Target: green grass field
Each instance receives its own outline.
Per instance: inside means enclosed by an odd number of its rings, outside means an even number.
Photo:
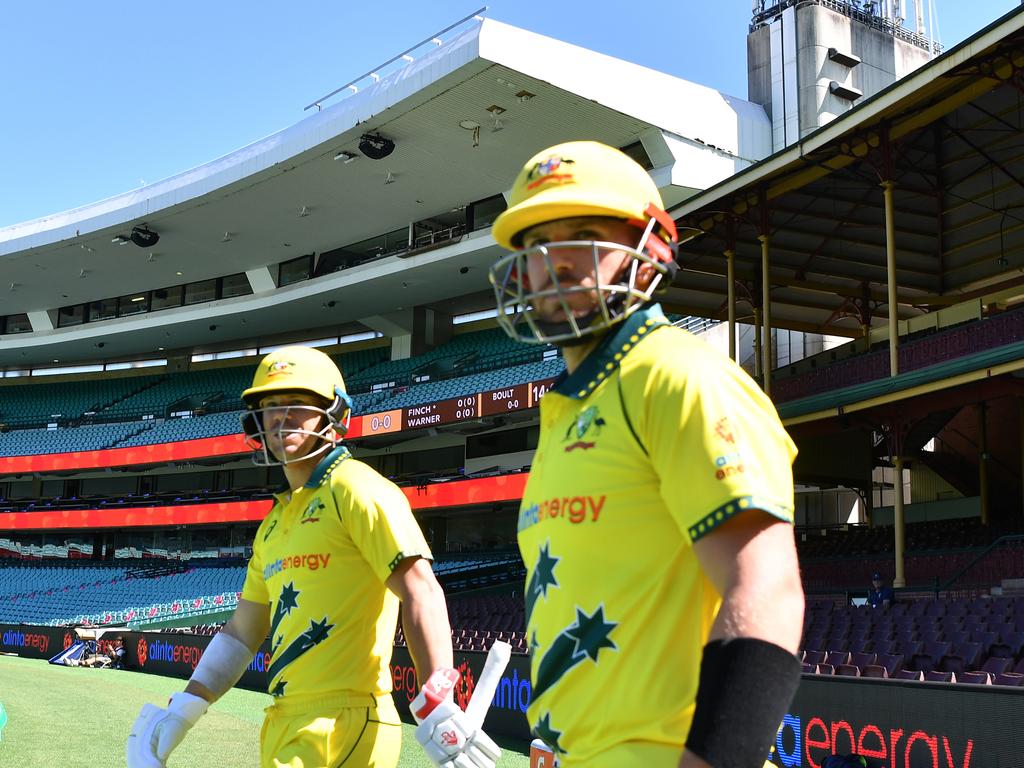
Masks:
[[[124,744],[131,724],[144,702],[151,702],[163,706],[171,693],[182,689],[184,681],[132,672],[54,666],[42,661],[0,655],[0,698],[10,718],[0,741],[0,765],[22,768],[124,768]],[[264,709],[271,697],[237,688],[225,696],[203,717],[168,761],[168,768],[196,768],[210,766],[237,768],[258,766],[258,737]],[[412,726],[404,726],[401,768],[429,768],[431,764],[415,741]],[[527,744],[498,740],[505,752],[498,766],[510,768],[528,767]]]

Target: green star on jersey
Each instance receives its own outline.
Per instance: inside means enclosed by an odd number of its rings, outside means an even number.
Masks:
[[[545,543],[540,549],[539,557],[527,589],[525,613],[528,622],[534,605],[538,597],[547,598],[548,587],[559,587],[558,581],[554,574],[554,570],[560,559],[551,555],[549,549],[549,541]]]
[[[576,644],[573,657],[578,658],[581,653],[596,662],[599,651],[603,648],[617,649],[615,642],[608,637],[611,631],[618,625],[614,622],[606,622],[604,618],[604,606],[599,606],[590,617],[582,610],[577,607],[577,615],[576,624],[563,632],[566,636],[575,640]]]
[[[562,754],[567,754],[563,748],[559,745],[559,740],[563,733],[553,728],[550,723],[550,713],[545,713],[540,719],[533,731],[533,735],[541,740],[557,753]]]

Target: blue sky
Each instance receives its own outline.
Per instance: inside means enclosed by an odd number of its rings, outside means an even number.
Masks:
[[[0,38],[0,141],[0,227],[88,204],[197,166],[303,119],[303,106],[480,7],[476,2],[397,0],[357,3],[317,0],[292,3],[180,0],[174,3],[58,0],[48,3],[20,3],[7,6]],[[660,70],[742,97],[746,97],[746,31],[750,16],[751,0],[651,0],[631,3],[584,0],[491,0],[486,16]],[[1020,0],[936,0],[940,39],[948,48],[1017,6]]]

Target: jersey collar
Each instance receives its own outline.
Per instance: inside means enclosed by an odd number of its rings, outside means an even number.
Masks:
[[[660,305],[656,303],[635,312],[604,336],[602,340],[571,375],[563,372],[556,380],[552,388],[561,395],[575,399],[584,399],[603,381],[612,374],[629,351],[656,327],[669,324]]]
[[[309,488],[317,488],[329,477],[331,472],[342,462],[350,457],[348,449],[343,445],[339,444],[330,451],[317,465],[304,487]]]

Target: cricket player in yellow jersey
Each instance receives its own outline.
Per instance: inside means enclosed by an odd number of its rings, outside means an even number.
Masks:
[[[338,367],[321,351],[304,347],[285,347],[268,355],[258,366],[252,386],[242,394],[248,409],[242,424],[258,465],[282,465],[288,484],[257,531],[239,605],[228,623],[212,640],[183,692],[174,695],[165,709],[147,703],[132,729],[127,746],[128,768],[157,768],[211,704],[236,683],[269,633],[272,653],[267,682],[275,703],[268,708],[261,734],[262,768],[396,767],[401,743],[401,725],[391,697],[389,665],[400,600],[404,631],[425,691],[414,703],[414,716],[422,723],[415,734],[433,762],[445,768],[493,768],[501,751],[448,696],[456,680],[445,599],[430,566],[431,553],[400,489],[351,455],[339,441],[348,427],[351,403]]]
[[[501,322],[513,339],[560,345],[568,370],[540,402],[541,434],[519,514],[518,541],[528,571],[525,599],[533,685],[528,717],[534,732],[559,755],[562,768],[697,768],[750,768],[763,765],[799,680],[798,648],[804,605],[791,524],[794,504],[791,464],[796,452],[770,401],[735,363],[690,334],[669,324],[651,295],[674,275],[677,234],[654,183],[641,167],[618,150],[593,142],[572,142],[549,148],[530,159],[515,180],[508,207],[492,227],[496,241],[512,252],[491,268]]]

